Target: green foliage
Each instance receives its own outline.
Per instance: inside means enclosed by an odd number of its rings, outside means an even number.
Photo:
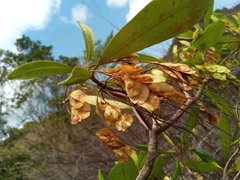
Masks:
[[[86,25],[78,21],[77,22],[80,26],[82,30],[83,37],[84,37],[86,52],[87,63],[88,65],[91,59],[92,53],[93,55],[94,45],[94,38],[92,30]]]
[[[72,68],[69,66],[65,64],[59,62],[44,60],[42,60],[37,61],[24,64],[20,66],[9,74],[7,78],[11,80],[16,79],[28,79],[40,77],[44,76],[48,76],[60,74],[65,74],[71,72]]]
[[[71,75],[65,80],[61,82],[57,83],[60,85],[70,85],[74,84],[83,83],[87,80],[90,79],[91,75],[89,71],[84,68],[76,66],[72,71]]]
[[[135,165],[134,161],[131,158],[129,162],[124,164],[118,163],[112,168],[108,175],[108,180],[120,180],[124,179],[129,180],[127,179],[131,180],[136,179],[137,175],[138,175],[138,171],[136,166]]]
[[[111,59],[118,58],[125,55],[135,52],[173,37],[187,30],[201,19],[209,7],[212,1],[206,0],[199,1],[193,0],[176,1],[172,0],[166,1],[161,2],[157,0],[153,0],[144,8],[127,24],[118,32],[110,42],[106,48],[101,56],[96,68],[100,65]]]

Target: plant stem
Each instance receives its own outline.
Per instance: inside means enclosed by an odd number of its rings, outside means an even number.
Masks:
[[[147,180],[153,168],[154,164],[155,161],[158,156],[157,149],[158,142],[157,139],[159,133],[158,132],[158,127],[159,127],[156,121],[153,118],[153,122],[151,131],[149,131],[149,136],[148,153],[147,158],[145,163],[144,164],[143,168],[141,169],[137,178],[135,179],[138,180]]]

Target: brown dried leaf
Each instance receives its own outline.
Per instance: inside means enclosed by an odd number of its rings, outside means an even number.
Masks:
[[[104,119],[105,119],[106,123],[110,126],[115,126],[116,122],[120,120],[122,115],[121,112],[121,111],[118,107],[110,105],[109,103],[101,101],[97,103],[96,113]]]
[[[170,85],[164,82],[159,82],[161,83],[154,83],[150,85],[149,84],[149,89],[153,92],[157,93],[156,94],[161,96],[162,93],[166,92],[170,92],[174,91],[174,88]]]
[[[201,112],[206,115],[210,123],[214,125],[218,125],[220,121],[220,119],[215,115],[209,112],[205,109],[204,108],[200,108]]]
[[[159,97],[154,93],[150,92],[150,93],[147,100],[142,104],[139,106],[141,106],[149,111],[152,111],[158,108],[160,104],[159,101]]]
[[[125,89],[127,93],[127,94],[133,103],[143,104],[147,99],[149,95],[149,89],[146,85],[139,82],[134,81],[127,76],[124,76]]]
[[[194,71],[185,64],[177,63],[159,63],[160,65],[161,70],[163,71],[171,77],[176,80],[180,80],[185,83],[189,83],[189,81],[188,76],[191,75],[196,75],[195,71]]]
[[[142,70],[143,69],[139,66],[131,65],[122,65],[118,66],[114,67],[116,68],[110,69],[104,69],[105,72],[109,72],[108,73],[113,75],[114,76],[119,76],[119,77],[123,76],[127,74],[134,75],[141,74]]]
[[[96,132],[96,135],[98,138],[103,144],[111,149],[120,149],[124,145],[120,140],[118,136],[112,131],[108,128],[104,128],[99,130]]]
[[[132,152],[132,148],[130,146],[123,143],[120,140],[116,134],[114,134],[114,132],[107,128],[105,128],[98,130],[96,133],[96,135],[101,142],[106,146],[113,150],[115,156],[119,162],[124,163],[129,162],[131,153]]]
[[[132,149],[131,146],[127,145],[124,146],[119,149],[114,149],[113,151],[115,156],[120,163],[125,163],[129,162],[131,153],[132,153]]]
[[[162,76],[150,74],[142,74],[138,75],[131,75],[129,76],[130,78],[131,79],[138,82],[146,84],[150,84],[154,83],[165,82],[166,80],[166,78]]]
[[[85,102],[82,107],[78,108],[72,107],[71,110],[71,123],[74,124],[78,124],[76,123],[83,121],[81,120],[85,119],[90,116],[90,112],[91,108],[89,104]]]
[[[120,131],[125,131],[130,125],[131,127],[131,125],[133,121],[132,115],[130,114],[124,114],[120,117],[122,118],[118,121],[117,120],[115,125],[117,130]]]
[[[71,106],[75,107],[73,108],[78,108],[82,107],[85,101],[85,94],[80,90],[76,90],[74,91],[69,95],[69,99]]]

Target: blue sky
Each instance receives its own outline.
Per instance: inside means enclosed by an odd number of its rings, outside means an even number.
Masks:
[[[0,35],[0,49],[7,49],[12,51],[16,51],[14,44],[15,40],[24,34],[28,36],[33,40],[40,40],[45,45],[53,45],[53,55],[56,57],[60,55],[63,55],[71,57],[82,55],[82,51],[84,50],[84,44],[80,28],[75,21],[78,20],[89,25],[92,29],[96,40],[100,39],[104,40],[112,30],[115,32],[120,28],[126,24],[128,20],[132,18],[139,10],[147,4],[151,0],[72,0],[7,0],[5,1],[0,1],[0,18],[1,22]],[[240,0],[215,0],[215,8],[231,7],[240,2]],[[160,55],[163,50],[164,52],[164,46],[160,49],[153,47],[153,51],[157,51],[156,56]]]

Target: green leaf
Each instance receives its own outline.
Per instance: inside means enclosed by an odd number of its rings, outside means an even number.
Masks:
[[[130,162],[123,164],[119,163],[114,166],[110,171],[108,175],[108,180],[135,180],[138,174],[138,171],[136,166],[135,165],[135,164],[131,158],[130,161]]]
[[[206,173],[213,172],[219,170],[219,168],[213,165],[206,162],[200,161],[187,160],[186,162],[186,166],[190,169],[194,171],[202,173]]]
[[[219,39],[219,43],[236,43],[237,44],[240,40],[240,38],[239,37],[229,36],[222,36],[220,40]]]
[[[199,48],[200,51],[202,51],[206,50],[212,46],[213,46],[217,43],[218,43],[225,29],[224,28],[224,23],[222,21],[219,21],[215,22],[206,27],[206,28],[203,32],[192,44],[194,46],[198,48]]]
[[[233,138],[231,134],[231,128],[230,121],[227,115],[223,113],[222,112],[220,119],[220,137],[222,149],[223,157],[225,161],[227,161],[229,157],[230,153],[230,150],[231,144],[233,140]]]
[[[189,146],[189,138],[188,138],[190,133],[191,133],[193,129],[196,125],[200,111],[200,110],[199,106],[195,103],[194,103],[191,108],[189,113],[185,131],[182,138],[182,146],[184,150],[188,150]]]
[[[174,150],[165,150],[157,149],[157,153],[162,154],[175,154],[178,153]],[[148,145],[140,144],[136,144],[136,146],[135,144],[136,148],[140,149],[139,150],[147,152],[148,150]]]
[[[191,40],[193,36],[193,31],[189,30],[183,33],[178,35],[177,37],[178,39]]]
[[[137,151],[132,150],[131,157],[134,162],[136,167],[139,169],[139,165],[138,156],[136,152]]]
[[[177,160],[175,169],[171,178],[171,180],[177,180],[181,172],[181,167],[179,161],[178,162]]]
[[[70,85],[74,84],[83,83],[87,80],[90,79],[91,75],[91,74],[87,69],[77,66],[73,69],[73,70],[71,74],[67,79],[63,81],[58,83],[58,85]]]
[[[186,31],[200,20],[203,16],[212,2],[212,0],[184,0],[180,1],[172,0],[165,1],[153,0],[146,6],[130,21],[115,35],[106,48],[101,56],[96,68],[100,65],[112,59],[118,58],[131,53],[136,52],[152,45],[156,44],[173,37],[181,33]]]
[[[139,168],[138,166],[139,171],[143,166],[146,160],[147,154],[147,152],[141,151],[140,152],[138,156]]]
[[[205,29],[208,25],[210,21],[213,10],[214,5],[214,1],[212,1],[211,5],[204,17],[204,27]]]
[[[212,18],[213,21],[219,21],[219,20],[226,23],[231,27],[229,28],[238,28],[237,24],[229,18],[229,17],[222,13],[213,13],[211,18]]]
[[[88,62],[89,62],[93,53],[94,47],[94,36],[92,31],[90,27],[84,24],[79,21],[77,21],[77,22],[80,26],[82,30],[83,37],[84,37],[86,52],[86,58]]]
[[[47,60],[38,60],[40,61],[36,61],[24,64],[20,66],[14,70],[8,75],[8,79],[12,80],[17,79],[23,79],[21,80],[27,79],[36,78],[44,76],[50,76],[59,74],[63,74],[70,73],[72,70],[73,69],[69,66],[63,63]]]
[[[148,179],[151,180],[163,180],[166,174],[165,173],[163,169],[166,164],[166,155],[160,155],[156,160],[154,164],[153,168],[150,175]]]
[[[223,168],[219,165],[217,163],[210,155],[196,148],[193,148],[192,151],[198,155],[203,161],[213,165],[221,169]]]
[[[205,91],[209,97],[210,97],[213,104],[215,105],[220,109],[226,114],[229,116],[233,117],[234,115],[234,113],[229,103],[225,100],[218,94],[209,90],[205,90]]]
[[[101,170],[98,170],[98,180],[105,180],[101,172]]]
[[[149,55],[138,53],[137,52],[138,56],[138,57],[135,56],[131,57],[131,60],[138,60],[138,61],[143,63],[156,62],[166,62],[164,60],[160,60],[160,59]]]

